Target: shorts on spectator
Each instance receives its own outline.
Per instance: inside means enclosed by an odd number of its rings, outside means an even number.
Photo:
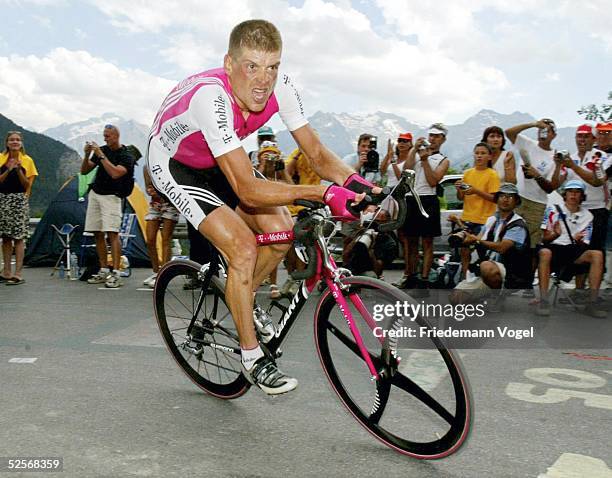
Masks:
[[[585,244],[571,244],[567,245],[547,244],[538,250],[548,249],[552,252],[551,265],[551,272],[561,273],[561,280],[568,282],[575,274],[585,272],[585,267],[588,271],[588,265],[578,265],[574,263],[581,255],[589,249],[589,246]]]
[[[515,212],[521,216],[525,220],[530,236],[530,246],[533,250],[542,240],[542,232],[541,227],[542,221],[546,208],[546,204],[543,204],[521,197],[521,204],[516,208]]]
[[[86,213],[85,225],[84,230],[90,232],[119,232],[122,220],[122,199],[114,195],[100,195],[91,190],[88,195],[88,205]]]
[[[159,202],[155,202],[151,201],[149,205],[149,209],[148,213],[145,217],[145,221],[149,221],[166,219],[174,222],[178,222],[180,215],[179,211],[170,203],[165,201]]]
[[[420,197],[423,207],[430,217],[427,218],[422,215],[419,209],[416,201],[413,196],[406,196],[406,202],[407,206],[406,219],[400,229],[406,237],[437,237],[441,235],[440,212],[439,198],[435,195],[424,195]]]
[[[470,280],[463,280],[456,285],[455,289],[464,291],[472,293],[476,296],[486,295],[484,294],[491,289],[484,282],[481,277],[477,277]],[[502,278],[502,284],[505,280],[506,276],[506,268],[502,263],[494,261],[490,261],[499,267]]]

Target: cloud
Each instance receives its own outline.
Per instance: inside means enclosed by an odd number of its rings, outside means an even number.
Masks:
[[[109,111],[148,124],[152,121],[157,108],[174,85],[174,81],[163,79],[137,69],[122,69],[85,51],[73,51],[58,47],[44,57],[12,55],[8,57],[0,57],[0,71],[10,71],[12,75],[6,75],[0,85],[0,97],[7,99],[1,113],[24,126],[40,130],[66,122],[74,122]]]
[[[545,75],[544,80],[546,82],[560,82],[561,78],[559,73],[549,73]]]
[[[303,85],[307,111],[310,115],[317,110],[388,110],[417,116],[425,121],[453,114],[459,116],[485,105],[489,97],[508,88],[509,83],[502,70],[478,61],[458,61],[436,44],[435,38],[437,26],[434,22],[426,40],[416,46],[404,38],[378,34],[365,14],[352,7],[350,1],[332,2],[321,0],[305,0],[301,6],[289,6],[282,0],[241,0],[233,3],[230,12],[225,1],[215,0],[208,1],[205,8],[196,0],[171,1],[152,9],[150,2],[135,1],[128,10],[122,0],[92,0],[116,27],[133,32],[142,31],[153,32],[168,45],[159,50],[160,56],[175,67],[174,74],[185,75],[208,68],[221,66],[231,28],[240,21],[266,13],[265,17],[276,24],[284,37],[283,69]],[[471,17],[456,10],[455,14],[449,14],[449,21],[469,23]],[[436,112],[429,111],[434,103]]]

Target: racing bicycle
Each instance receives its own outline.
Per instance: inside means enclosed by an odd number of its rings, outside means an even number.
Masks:
[[[400,313],[381,314],[381,311],[397,310],[397,304],[415,303],[410,296],[382,281],[368,277],[355,276],[336,265],[327,246],[329,237],[335,231],[335,223],[322,204],[300,201],[305,208],[293,230],[257,235],[257,243],[262,246],[297,241],[306,249],[308,264],[306,270],[292,273],[294,278],[300,281],[298,289],[287,306],[273,300],[269,308],[280,310],[275,336],[266,344],[262,344],[265,353],[276,359],[282,354],[281,346],[297,319],[309,296],[320,280],[327,285],[319,299],[314,312],[314,329],[316,349],[322,367],[333,390],[351,415],[371,434],[385,445],[402,454],[421,459],[443,458],[458,450],[469,435],[472,416],[472,405],[469,385],[459,357],[438,338],[407,339],[388,331],[401,331],[406,317]],[[222,399],[235,399],[245,394],[251,386],[241,372],[241,353],[238,335],[226,301],[223,259],[215,252],[209,263],[203,266],[187,259],[170,261],[159,271],[154,290],[155,316],[166,346],[181,369],[196,385],[209,394]],[[411,190],[424,214],[418,196],[413,190],[414,172],[405,170],[400,182],[390,194],[400,206],[396,221],[368,225],[382,231],[394,229],[403,222],[405,215],[404,195]],[[412,317],[412,326],[431,328],[425,317]],[[195,289],[189,286],[195,280],[201,284]]]

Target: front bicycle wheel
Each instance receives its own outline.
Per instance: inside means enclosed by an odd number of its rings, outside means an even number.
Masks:
[[[203,290],[199,277],[200,265],[194,262],[185,260],[176,260],[170,262],[159,271],[156,281],[154,293],[155,313],[159,328],[165,343],[171,354],[184,373],[198,386],[211,395],[226,399],[237,398],[246,392],[250,385],[241,372],[241,358],[238,334],[224,296],[224,283],[214,275],[207,291]],[[189,334],[188,328],[194,315],[195,321]]]
[[[414,300],[404,293],[379,280],[363,277],[349,277],[342,280],[346,288],[343,292],[356,325],[380,378],[373,380],[340,308],[328,290],[320,300],[315,315],[315,340],[320,361],[333,389],[343,404],[365,429],[387,446],[403,454],[422,459],[433,459],[445,457],[457,451],[467,438],[470,428],[472,409],[469,386],[458,357],[435,338],[422,339],[381,337],[383,330],[406,330],[403,326],[404,316],[390,312],[399,310],[396,304],[416,304]],[[430,327],[420,318],[414,322],[420,327]]]

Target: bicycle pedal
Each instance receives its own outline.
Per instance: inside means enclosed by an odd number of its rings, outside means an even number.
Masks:
[[[274,353],[275,358],[278,358],[282,357],[283,352],[282,349],[278,348]]]

